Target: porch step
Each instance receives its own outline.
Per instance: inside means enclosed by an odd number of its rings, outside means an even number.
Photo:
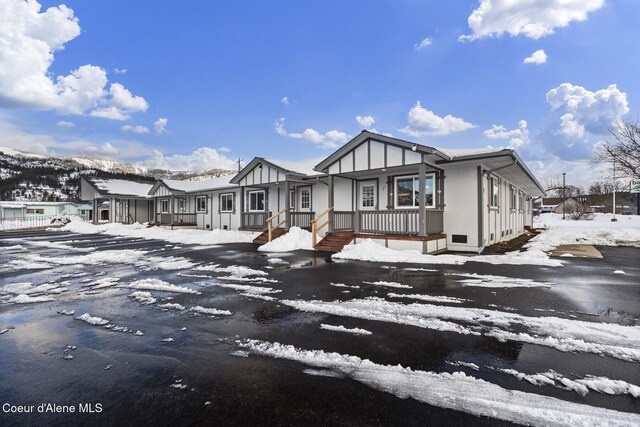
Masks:
[[[320,251],[331,252],[337,253],[341,251],[345,245],[349,244],[355,237],[354,233],[350,231],[341,231],[339,232],[333,232],[327,233],[323,239],[315,245],[315,249]]]
[[[268,243],[268,230],[266,230],[263,232],[253,240],[254,245],[255,244],[262,245]],[[272,230],[272,239],[275,239],[287,233],[289,231],[283,228],[277,228]]]

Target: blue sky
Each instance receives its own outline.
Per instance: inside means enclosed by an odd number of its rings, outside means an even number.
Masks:
[[[640,57],[638,53],[640,1],[587,0],[507,1],[303,1],[164,2],[150,1],[44,1],[0,0],[0,71],[0,96],[0,145],[34,152],[118,158],[150,166],[190,169],[229,167],[237,156],[250,160],[254,155],[293,160],[324,157],[364,128],[433,146],[454,148],[496,146],[516,148],[543,182],[564,172],[582,184],[600,178],[604,171],[589,164],[593,147],[620,117],[634,118],[638,113]]]

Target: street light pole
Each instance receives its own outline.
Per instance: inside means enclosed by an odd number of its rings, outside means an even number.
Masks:
[[[615,174],[616,170],[615,165],[615,156],[613,156],[613,208],[612,213],[613,211],[613,216],[611,220],[613,222],[617,222],[616,215],[616,178]]]
[[[562,219],[564,220],[565,219],[565,215],[566,197],[566,172],[564,172],[562,173],[563,177],[563,192],[562,211],[563,215]]]

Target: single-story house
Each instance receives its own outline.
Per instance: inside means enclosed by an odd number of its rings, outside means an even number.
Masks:
[[[49,217],[59,215],[63,216],[76,215],[77,211],[77,204],[73,202],[49,202],[27,201],[0,201],[0,219],[25,218],[32,218]]]
[[[116,222],[128,224],[138,222],[150,222],[154,220],[154,200],[148,194],[154,184],[149,183],[118,179],[105,179],[93,177],[81,176],[81,200],[92,201],[92,212],[99,212],[99,215],[92,214],[93,223],[102,222]]]

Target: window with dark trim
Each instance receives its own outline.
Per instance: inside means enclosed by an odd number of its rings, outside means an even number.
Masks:
[[[185,212],[186,210],[186,203],[185,199],[181,198],[179,198],[178,201],[178,212],[181,213]]]
[[[196,198],[196,211],[199,212],[206,212],[207,210],[206,196],[199,196],[197,197]]]
[[[233,212],[234,208],[234,194],[232,193],[224,193],[226,194],[221,194],[220,199],[221,204],[220,209],[221,212]]]
[[[248,202],[249,200],[248,207],[250,212],[261,212],[265,210],[265,190],[258,190],[256,191],[252,191],[248,192]]]
[[[311,200],[310,199],[310,189],[303,189],[301,190],[300,199],[300,208],[303,209],[310,209]]]
[[[293,211],[295,210],[295,191],[296,190],[292,189],[290,190],[289,191],[289,209]]]
[[[169,211],[169,201],[168,199],[165,199],[161,200],[161,212],[164,213],[168,213]]]
[[[517,208],[517,191],[515,187],[513,186],[510,187],[511,201],[511,208],[512,210],[516,210]]]
[[[499,188],[498,179],[494,177],[493,176],[490,180],[490,203],[491,207],[498,207],[499,205]]]
[[[411,175],[413,176],[395,177],[395,207],[400,209],[405,208],[419,208],[419,175]],[[428,174],[425,179],[425,206],[428,208],[435,208],[435,203],[434,190],[435,178],[435,174]]]

